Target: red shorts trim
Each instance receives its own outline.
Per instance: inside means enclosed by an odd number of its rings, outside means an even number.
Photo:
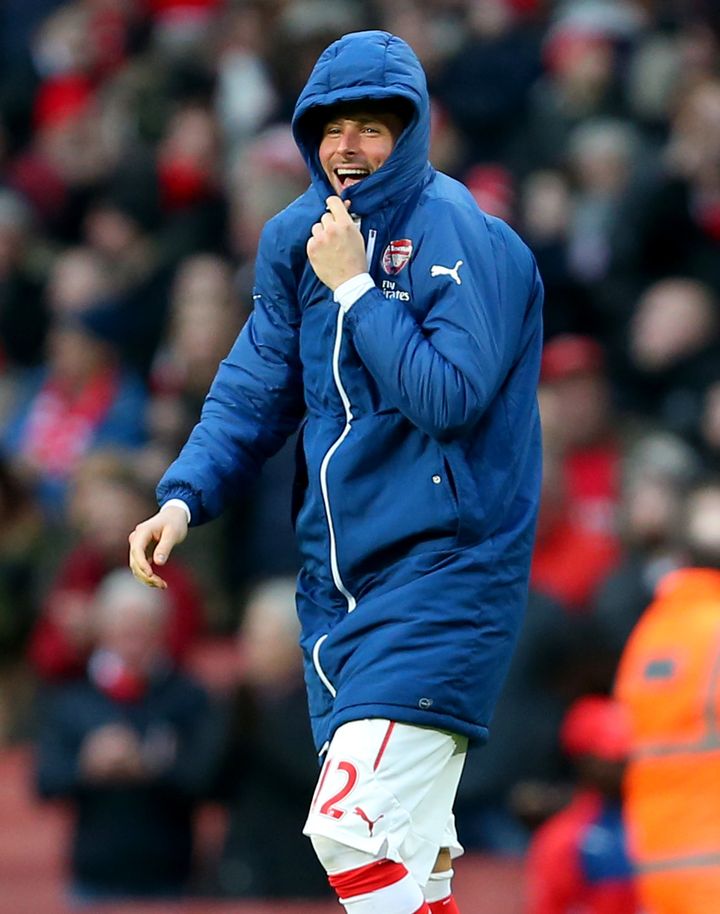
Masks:
[[[373,766],[373,771],[376,771],[379,765],[388,743],[396,722],[392,721],[389,724]]]

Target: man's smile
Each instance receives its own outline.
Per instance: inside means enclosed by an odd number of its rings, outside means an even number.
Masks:
[[[341,190],[355,185],[370,174],[370,169],[357,165],[340,165],[333,169]]]

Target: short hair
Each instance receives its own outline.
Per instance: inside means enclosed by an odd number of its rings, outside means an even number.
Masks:
[[[169,611],[168,599],[164,591],[146,585],[137,580],[129,569],[116,569],[105,576],[95,592],[94,599],[98,623],[102,624],[113,621],[117,615],[126,612],[128,604],[141,609],[147,617],[158,624],[164,623]]]
[[[354,113],[365,112],[377,115],[392,114],[400,118],[404,129],[409,125],[415,114],[415,108],[410,100],[399,96],[393,96],[385,98],[364,98],[345,100],[326,106],[321,106],[310,109],[303,119],[308,128],[319,140],[326,124],[333,119],[340,116],[350,116]]]

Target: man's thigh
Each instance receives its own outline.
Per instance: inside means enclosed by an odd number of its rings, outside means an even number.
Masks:
[[[340,727],[334,735],[320,776],[304,831],[308,836],[321,836],[378,859],[386,857],[403,863],[421,886],[426,882],[440,847],[449,847],[453,857],[463,853],[455,832],[452,809],[466,754],[467,739],[446,732],[378,719],[352,721]]]

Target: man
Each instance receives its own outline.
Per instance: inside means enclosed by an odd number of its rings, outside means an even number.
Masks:
[[[621,660],[615,693],[629,712],[633,734],[631,758],[625,785],[624,814],[628,826],[630,851],[636,865],[641,902],[654,914],[704,914],[718,909],[720,896],[720,634],[720,484],[709,480],[698,485],[688,497],[682,534],[688,558],[687,566],[663,577],[653,600],[631,634]]]
[[[293,131],[313,178],[309,190],[266,225],[258,250],[254,314],[216,376],[197,428],[159,485],[160,512],[131,533],[131,567],[145,583],[164,586],[146,555],[161,566],[188,526],[214,517],[302,421],[295,500],[296,530],[303,560],[297,592],[310,710],[316,746],[325,760],[305,830],[348,913],[410,914],[457,910],[450,895],[451,857],[461,853],[450,812],[468,741],[483,742],[525,606],[540,477],[540,439],[535,394],[540,359],[542,289],[532,255],[507,226],[480,213],[467,190],[428,164],[429,106],[424,73],[406,43],[382,31],[347,35],[322,53],[296,106]]]
[[[94,605],[97,643],[84,679],[56,686],[46,692],[38,738],[37,787],[43,797],[66,800],[73,808],[74,824],[70,866],[76,900],[86,902],[129,898],[172,898],[186,892],[192,874],[193,822],[199,802],[209,794],[219,766],[224,738],[220,720],[202,686],[175,668],[164,648],[169,608],[167,595],[146,589],[125,568],[111,572],[101,583]]]
[[[598,695],[586,695],[576,700],[565,715],[560,735],[561,745],[575,768],[577,788],[569,804],[546,821],[533,836],[527,865],[527,914],[640,914],[632,869],[628,859],[621,805],[621,786],[630,745],[630,727],[625,709],[613,699]]]

